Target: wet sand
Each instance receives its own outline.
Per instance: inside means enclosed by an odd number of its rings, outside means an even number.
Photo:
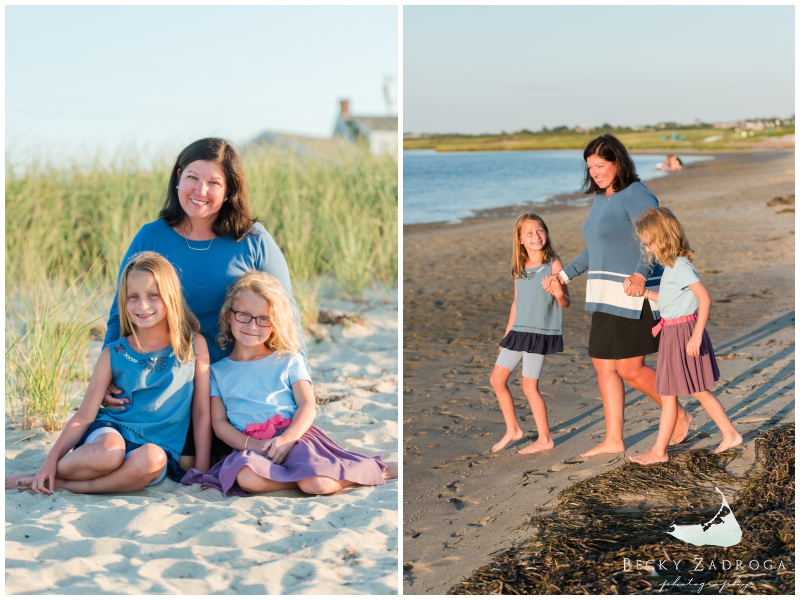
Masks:
[[[455,225],[430,224],[404,227],[404,431],[404,593],[443,593],[489,559],[491,555],[532,534],[527,525],[532,514],[555,503],[558,492],[575,482],[618,466],[630,455],[647,451],[654,441],[660,414],[657,405],[631,389],[626,392],[625,454],[577,458],[601,440],[605,430],[596,379],[587,354],[590,314],[583,311],[585,276],[569,284],[573,304],[564,317],[565,352],[547,359],[540,382],[557,448],[529,457],[515,453],[536,438],[534,423],[516,373],[511,380],[521,424],[528,436],[493,455],[490,448],[506,430],[489,379],[513,298],[510,264],[511,229],[517,208],[496,216],[472,219]],[[794,194],[794,152],[764,152],[720,155],[717,160],[687,165],[682,172],[648,182],[649,189],[681,219],[696,255],[695,266],[714,300],[708,330],[720,361],[721,379],[715,391],[745,440],[739,463],[751,461],[755,432],[780,422],[794,422],[794,211],[782,206],[766,207],[768,199]],[[573,259],[584,246],[580,230],[590,208],[561,205],[540,207],[563,262]],[[689,438],[679,449],[714,448],[721,435],[696,400],[683,398],[695,419]],[[582,196],[578,193],[561,196],[561,201]],[[646,362],[655,366],[654,354]]]

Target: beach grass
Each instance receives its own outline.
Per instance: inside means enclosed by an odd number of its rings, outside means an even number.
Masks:
[[[108,311],[108,306],[87,306],[83,300],[112,297],[122,257],[139,227],[156,219],[164,201],[172,159],[154,159],[144,163],[137,154],[121,155],[58,164],[32,163],[22,169],[12,167],[14,157],[6,157],[6,263],[7,321],[19,324],[7,341],[7,398],[15,406],[8,410],[32,416],[24,421],[47,420],[48,428],[65,414],[60,407],[71,403],[72,395],[66,393],[62,378],[77,382],[75,369],[63,362],[83,360],[90,323],[83,318],[93,311],[92,321]],[[242,152],[254,213],[283,250],[293,282],[293,290],[305,328],[313,328],[318,316],[323,282],[331,282],[347,297],[358,299],[370,284],[397,286],[398,264],[398,173],[396,156],[375,156],[360,148],[335,156],[306,157],[287,150],[255,146]],[[57,399],[38,401],[46,372],[51,374]],[[41,347],[55,345],[61,354],[48,359]],[[81,293],[76,295],[73,282],[80,282]]]
[[[576,484],[561,492],[555,511],[535,516],[536,535],[500,555],[450,590],[449,594],[588,594],[711,593],[794,594],[795,439],[793,423],[760,432],[755,440],[756,466],[742,477],[726,472],[726,466],[737,456],[733,450],[715,456],[702,448],[681,453],[665,464],[644,467],[631,463]],[[713,518],[722,502],[713,487],[722,488],[744,535],[739,543],[732,547],[693,546],[665,534],[673,523],[701,523]]]
[[[525,132],[484,135],[428,135],[420,137],[405,137],[403,143],[404,150],[423,149],[434,149],[439,152],[501,151],[506,150],[583,150],[591,140],[605,133],[613,133],[630,151],[643,150],[665,150],[677,153],[684,151],[749,150],[754,143],[794,133],[794,125],[774,129],[769,132],[764,131],[747,133],[743,138],[742,132],[731,129],[698,128],[680,129],[667,128],[653,131],[635,131],[629,128],[612,128],[578,132],[571,130],[556,132]]]
[[[10,290],[6,324],[6,403],[12,420],[19,420],[23,428],[28,429],[40,426],[49,432],[60,429],[75,401],[84,394],[88,378],[85,360],[91,335],[91,323],[98,318],[98,289],[91,283],[91,268],[88,275],[71,281],[60,274],[41,279],[36,286]]]

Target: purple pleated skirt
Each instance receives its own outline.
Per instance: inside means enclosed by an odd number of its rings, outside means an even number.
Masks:
[[[284,463],[278,466],[264,456],[254,450],[234,451],[226,458],[216,464],[206,473],[191,468],[180,482],[186,485],[200,483],[204,489],[210,486],[228,495],[246,496],[249,495],[236,484],[236,476],[242,468],[248,467],[261,477],[280,482],[295,482],[317,476],[323,476],[339,481],[346,480],[357,484],[374,486],[385,484],[383,472],[386,468],[380,456],[370,457],[346,450],[340,447],[321,430],[312,425],[290,451]],[[288,427],[277,428],[276,436],[282,434]]]
[[[657,394],[672,396],[689,395],[711,389],[720,376],[713,348],[707,331],[703,331],[699,357],[691,357],[687,355],[686,346],[693,333],[697,321],[693,319],[686,322],[675,324],[665,324],[661,330],[657,364],[655,390]]]

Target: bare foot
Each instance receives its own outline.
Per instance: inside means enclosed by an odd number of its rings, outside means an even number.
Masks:
[[[385,462],[385,469],[383,473],[384,480],[392,479],[396,479],[398,476],[398,463],[394,462]]]
[[[32,483],[35,476],[35,473],[28,474],[16,475],[15,484],[16,484],[12,489],[16,488],[20,492],[26,491],[31,489]]]
[[[28,472],[24,473],[20,473],[8,475],[5,476],[5,489],[8,490],[13,489],[17,489],[18,485],[18,481],[22,479],[27,477],[32,478],[36,472]]]
[[[537,441],[522,449],[517,452],[520,454],[533,454],[542,451],[551,449],[555,447],[555,443],[552,439],[546,440],[538,439]]]
[[[613,442],[605,441],[586,452],[579,455],[584,458],[585,458],[600,454],[620,453],[625,451],[624,443],[620,442]]]
[[[492,447],[492,452],[497,452],[503,449],[508,444],[513,441],[517,441],[521,439],[524,435],[523,431],[520,429],[514,432],[507,432],[501,439],[501,440]]]
[[[685,440],[688,435],[690,426],[693,420],[693,416],[685,408],[679,414],[671,439],[672,444],[678,444]]]
[[[731,448],[741,445],[743,441],[742,437],[737,433],[735,437],[728,439],[723,438],[721,444],[714,450],[710,452],[714,454],[718,454],[723,452]]]
[[[669,457],[666,452],[662,454],[658,453],[654,450],[653,450],[637,456],[631,456],[628,460],[643,465],[649,465],[669,462]]]

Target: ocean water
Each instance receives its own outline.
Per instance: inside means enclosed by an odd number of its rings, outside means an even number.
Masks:
[[[473,215],[479,210],[527,204],[540,204],[556,194],[576,192],[581,188],[585,166],[580,150],[458,152],[438,153],[433,150],[408,150],[403,152],[403,224],[416,224],[442,221],[455,222]],[[640,177],[643,181],[668,174],[658,170],[655,165],[664,161],[666,155],[634,155],[633,159]],[[681,156],[684,164],[714,158],[706,156]]]

